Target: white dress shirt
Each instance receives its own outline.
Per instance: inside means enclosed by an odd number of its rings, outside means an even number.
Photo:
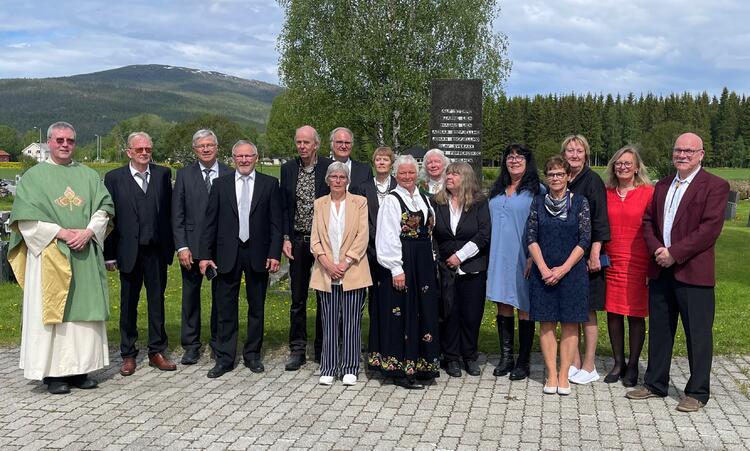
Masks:
[[[373,177],[373,180],[376,187],[376,191],[379,193],[386,193],[386,198],[389,191],[391,180],[391,176],[388,176],[383,183],[378,181],[376,177]],[[379,207],[382,204],[383,200],[380,195],[375,194],[378,200]]]
[[[210,168],[206,167],[199,161],[199,169],[202,177],[205,181],[205,174],[204,169],[210,169],[209,178],[212,184],[219,175],[219,170],[218,159]]]
[[[444,179],[434,180],[430,178],[428,178],[428,192],[431,194],[435,194],[442,189],[444,183]]]
[[[330,204],[330,212],[328,222],[328,237],[331,245],[332,253],[332,262],[337,266],[340,262],[340,250],[343,239],[345,223],[345,201],[340,201],[338,211],[333,200]],[[341,279],[332,280],[333,285],[341,285]]]
[[[701,168],[699,165],[698,168],[684,179],[679,179],[679,174],[676,174],[674,179],[667,193],[664,208],[663,241],[666,248],[671,247],[671,231],[677,211],[685,192]]]
[[[389,194],[383,201],[378,212],[376,239],[376,252],[378,262],[385,268],[391,271],[392,276],[397,276],[403,273],[402,249],[400,236],[401,232],[401,206],[398,200]],[[421,211],[426,219],[429,211],[434,213],[429,203],[425,203],[417,188],[412,194],[399,185],[392,191],[402,198],[408,210],[412,212]]]
[[[455,252],[458,259],[462,262],[477,255],[479,252],[478,246],[472,241],[468,241],[462,248]],[[454,236],[456,233],[458,224],[462,215],[463,207],[461,205],[458,209],[454,209],[450,199],[448,203],[450,214],[450,226]],[[467,274],[459,267],[457,270],[458,274],[461,275]]]
[[[131,163],[129,163],[129,168],[132,176],[141,189],[143,189],[143,179],[140,178],[140,176],[136,175],[140,172],[134,168],[131,161]],[[146,180],[149,184],[151,182],[150,177],[150,170],[148,165],[145,172],[146,174]]]

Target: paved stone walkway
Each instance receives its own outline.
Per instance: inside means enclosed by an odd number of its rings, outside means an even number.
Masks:
[[[618,384],[597,383],[574,388],[572,396],[543,395],[541,355],[533,355],[531,380],[515,382],[492,376],[492,364],[484,363],[481,377],[450,378],[445,374],[424,391],[406,391],[373,374],[362,374],[356,387],[343,387],[339,381],[331,387],[317,386],[316,365],[308,362],[299,372],[283,372],[284,355],[266,356],[266,373],[255,375],[240,364],[234,371],[214,381],[205,377],[212,363],[205,355],[197,366],[179,366],[176,372],[159,372],[140,361],[136,374],[126,378],[118,374],[120,358],[113,352],[109,369],[96,373],[101,388],[59,396],[50,396],[39,382],[26,381],[17,367],[18,349],[0,349],[0,450],[50,448],[83,449],[453,449],[743,449],[750,447],[750,402],[748,398],[750,365],[749,357],[723,357],[714,360],[712,401],[698,413],[686,414],[675,411],[679,392],[673,387],[668,398],[635,402],[624,399],[625,388]],[[677,358],[672,368],[673,384],[682,388],[687,378],[687,360]],[[603,371],[606,363],[600,360],[597,367]]]

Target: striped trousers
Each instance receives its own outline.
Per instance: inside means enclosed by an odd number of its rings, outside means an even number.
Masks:
[[[321,317],[323,329],[323,341],[320,372],[321,376],[337,376],[339,353],[339,341],[341,340],[343,347],[341,351],[341,374],[349,374],[358,375],[361,350],[361,326],[366,288],[344,291],[341,285],[332,285],[332,293],[320,291],[320,299]],[[340,329],[343,333],[343,337],[339,337]],[[343,330],[338,326],[343,323]]]

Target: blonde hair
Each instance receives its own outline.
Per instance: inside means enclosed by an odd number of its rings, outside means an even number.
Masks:
[[[571,142],[576,142],[580,144],[584,149],[585,154],[585,158],[584,165],[589,165],[590,147],[588,141],[583,135],[578,134],[567,136],[563,141],[561,147],[561,155],[564,156],[567,145]]]
[[[457,195],[459,202],[463,207],[463,211],[468,211],[472,205],[480,199],[481,195],[479,191],[479,185],[474,170],[468,163],[462,162],[449,163],[445,171],[445,175],[452,174],[458,174],[461,178],[461,183],[458,189]],[[451,195],[444,184],[440,191],[435,194],[434,199],[437,204],[444,205],[448,204]]]
[[[614,168],[615,162],[621,158],[626,153],[631,153],[635,161],[634,165],[635,169],[634,178],[634,186],[636,187],[645,184],[651,184],[647,169],[643,161],[636,146],[630,145],[626,145],[614,153],[614,154],[610,159],[605,170],[605,181],[606,186],[613,188],[618,186],[618,180],[615,174]]]

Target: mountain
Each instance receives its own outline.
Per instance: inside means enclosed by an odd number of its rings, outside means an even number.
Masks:
[[[34,79],[0,79],[0,124],[7,124],[23,133],[35,126],[47,127],[52,122],[62,119],[71,123],[77,128],[80,142],[92,141],[94,134],[105,134],[120,121],[142,113],[153,113],[169,121],[180,121],[205,113],[221,114],[241,123],[250,123],[264,130],[273,98],[284,90],[279,86],[255,80],[248,80],[215,72],[164,65],[133,65],[111,70],[65,77]]]

